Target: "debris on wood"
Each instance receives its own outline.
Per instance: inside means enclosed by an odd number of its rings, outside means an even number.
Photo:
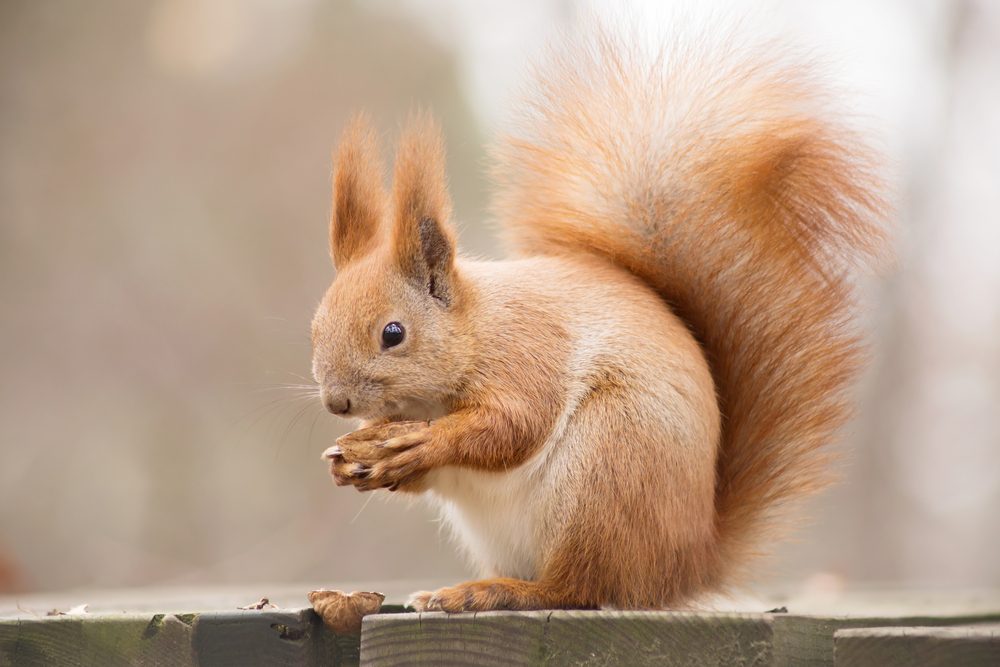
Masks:
[[[237,607],[241,610],[253,610],[278,609],[277,605],[270,603],[269,599],[265,597],[261,597],[257,602],[244,606]]]
[[[312,591],[308,594],[308,598],[315,612],[320,615],[326,625],[335,632],[339,634],[355,634],[360,632],[363,616],[378,613],[385,598],[383,594],[375,592],[358,592],[346,593],[342,591],[321,589]]]
[[[88,613],[88,604],[84,603],[75,606],[66,611],[64,611],[57,609],[52,609],[47,612],[46,616],[80,615]]]

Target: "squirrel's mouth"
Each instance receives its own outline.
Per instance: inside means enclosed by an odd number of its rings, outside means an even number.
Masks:
[[[449,406],[443,401],[430,401],[414,398],[386,397],[379,391],[364,391],[361,387],[331,406],[329,402],[324,401],[328,410],[339,418],[374,421],[428,421],[439,418],[450,412]]]
[[[443,402],[420,400],[387,401],[382,407],[380,417],[388,418],[392,421],[429,421],[441,418],[451,411],[448,405]]]
[[[395,410],[390,406],[384,405],[377,401],[365,401],[364,397],[352,396],[344,400],[343,404],[337,406],[338,410],[334,410],[327,406],[329,411],[336,416],[345,419],[376,420],[381,420],[395,416]]]

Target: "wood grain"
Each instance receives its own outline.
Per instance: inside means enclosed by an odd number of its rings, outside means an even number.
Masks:
[[[835,667],[908,667],[915,664],[924,667],[995,667],[1000,664],[1000,624],[986,624],[945,627],[907,627],[842,630],[835,634],[834,645]]]
[[[990,614],[923,615],[919,616],[905,615],[893,617],[886,616],[858,617],[806,615],[775,615],[774,664],[778,667],[830,667],[834,666],[834,637],[838,632],[860,628],[930,626],[948,626],[1000,620],[1000,608],[996,613]]]
[[[492,612],[473,614],[450,615],[438,612],[421,614],[379,615],[366,617],[363,621],[361,640],[361,665],[464,665],[493,666],[535,664],[539,662],[546,612]]]
[[[362,626],[361,665],[376,667],[403,665],[661,665],[665,664],[758,666],[771,664],[771,627],[769,618],[762,614],[703,614],[676,612],[555,611],[551,612],[495,612],[449,616],[441,613],[414,614],[366,617]]]
[[[807,666],[927,664],[996,664],[997,634],[1000,623],[1000,597],[984,592],[929,598],[882,591],[846,600],[836,610],[789,599],[783,602],[793,613],[562,611],[480,613],[449,616],[441,613],[405,614],[399,605],[384,605],[382,614],[365,618],[361,634],[339,635],[328,630],[310,608],[236,611],[237,601],[256,599],[254,595],[229,595],[205,590],[199,612],[175,613],[170,597],[137,596],[150,611],[122,613],[115,609],[134,608],[137,603],[90,597],[100,611],[89,614],[47,617],[42,610],[63,604],[46,599],[21,600],[15,608],[17,617],[0,618],[0,667],[8,665],[178,665],[239,664],[336,665],[682,665]],[[737,609],[769,609],[761,602],[740,604]],[[308,587],[298,587],[289,599],[303,598]]]
[[[0,622],[0,664],[20,667],[81,666],[186,666],[228,664],[338,665],[358,665],[359,635],[339,636],[327,630],[310,608],[285,611],[234,611],[230,612],[79,615]]]
[[[0,623],[0,665],[13,665],[29,667],[55,665],[106,665],[110,667],[137,665],[194,665],[190,626],[170,615],[121,614],[113,617],[63,616],[34,621],[21,621],[14,623]]]

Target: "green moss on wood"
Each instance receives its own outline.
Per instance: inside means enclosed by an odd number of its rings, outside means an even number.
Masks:
[[[198,617],[198,613],[183,613],[179,614],[174,614],[174,617],[181,622],[190,627],[194,624]]]

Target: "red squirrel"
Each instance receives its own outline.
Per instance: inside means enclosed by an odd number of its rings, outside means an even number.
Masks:
[[[412,114],[399,142],[390,194],[385,191],[376,133],[362,115],[346,128],[336,157],[330,248],[337,275],[312,320],[313,372],[329,411],[364,421],[325,453],[336,484],[424,495],[434,501],[483,579],[414,595],[408,603],[418,610],[471,611],[558,608],[676,608],[736,582],[753,556],[787,527],[789,506],[827,483],[830,442],[851,411],[846,392],[862,363],[863,349],[854,325],[853,280],[874,266],[884,247],[886,212],[876,158],[857,135],[832,116],[810,70],[768,50],[676,48],[653,60],[603,32],[557,53],[541,71],[515,122],[493,149],[494,215],[510,248],[508,260],[465,259],[456,249],[440,130],[426,114]]]

